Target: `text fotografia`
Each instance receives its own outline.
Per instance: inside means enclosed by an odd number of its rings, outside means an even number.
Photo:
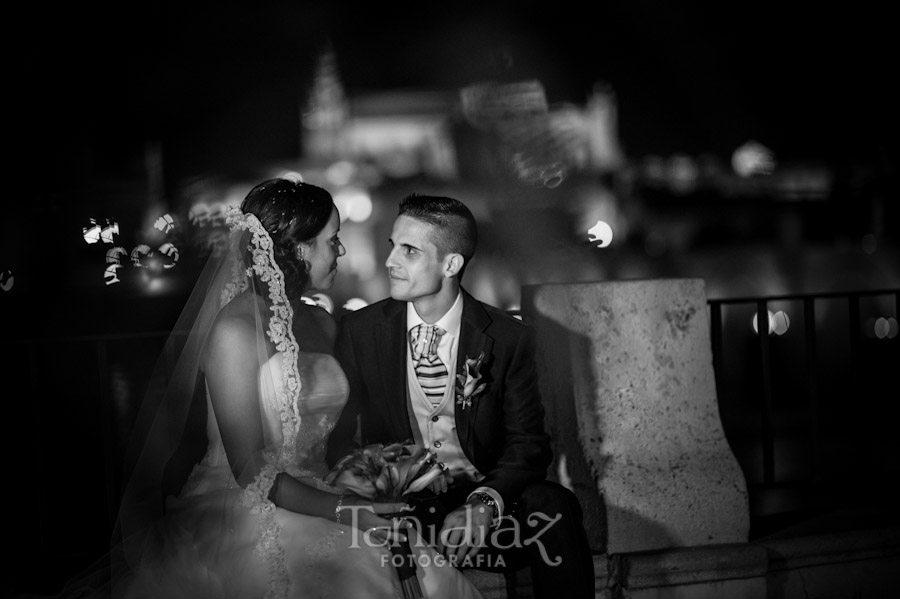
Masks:
[[[542,512],[533,512],[526,518],[526,523],[530,530],[523,531],[519,521],[507,515],[503,516],[498,524],[489,531],[480,531],[479,537],[484,541],[477,545],[483,547],[489,545],[500,550],[527,547],[533,545],[537,547],[546,565],[557,566],[563,562],[559,554],[551,558],[541,538],[562,517],[559,513],[554,516],[550,516]],[[393,527],[377,527],[361,531],[358,525],[358,510],[372,510],[363,506],[342,506],[342,510],[352,511],[351,525],[353,529],[353,537],[350,547],[357,548],[361,546],[360,541],[368,546],[387,547],[391,541],[372,536],[374,531],[385,530],[400,531],[400,523],[404,520],[412,524],[416,530],[422,530],[421,523],[417,518],[412,516],[395,519]],[[440,540],[444,548],[452,550],[468,544],[463,540],[455,544],[449,542],[451,534],[456,530],[463,531],[461,539],[468,538],[464,531],[473,529],[471,514],[471,508],[467,507],[466,522],[465,526],[445,529],[440,534]],[[395,565],[413,564],[417,556],[393,556],[401,562]],[[477,568],[500,566],[505,564],[475,563],[476,559],[483,556],[476,554],[470,561]],[[439,555],[443,559],[459,567],[469,567],[465,560],[451,560],[451,558]],[[410,545],[424,548],[427,544],[422,536],[416,535],[415,543],[412,538]],[[434,526],[430,525],[431,538],[435,536]],[[385,556],[381,559],[386,563],[390,556]],[[420,556],[431,559],[428,555]],[[435,564],[440,565],[434,557]]]
[[[405,566],[418,566],[426,568],[433,564],[438,567],[449,565],[459,568],[494,569],[506,567],[506,563],[502,555],[478,554],[471,556],[467,555],[461,559],[454,555],[446,556],[437,552],[433,555],[424,553],[417,555],[410,554],[406,555],[394,554],[390,555],[382,554],[380,558],[382,566],[393,565],[396,569]]]

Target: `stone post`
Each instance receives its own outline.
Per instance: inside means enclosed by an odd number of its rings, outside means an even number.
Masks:
[[[704,283],[698,279],[665,279],[566,284],[529,285],[522,288],[522,316],[536,328],[540,384],[547,415],[547,425],[556,445],[552,477],[571,488],[581,501],[593,550],[612,554],[684,546],[747,542],[749,527],[748,497],[743,474],[725,438],[717,403]]]

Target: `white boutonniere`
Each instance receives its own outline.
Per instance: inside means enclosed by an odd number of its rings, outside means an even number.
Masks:
[[[472,405],[472,401],[485,389],[486,383],[480,383],[482,376],[479,371],[484,358],[484,352],[481,352],[476,359],[466,358],[463,372],[457,374],[457,381],[456,392],[457,404],[461,405],[463,410]]]

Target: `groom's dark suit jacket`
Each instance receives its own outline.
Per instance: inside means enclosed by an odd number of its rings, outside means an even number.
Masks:
[[[526,485],[545,479],[551,456],[549,437],[544,428],[544,412],[538,388],[535,360],[535,338],[532,328],[502,311],[476,300],[463,290],[463,309],[455,373],[464,373],[465,358],[475,358],[483,351],[485,355],[480,371],[487,388],[465,409],[454,400],[457,432],[464,454],[486,478],[480,483],[499,492],[507,504],[516,500]],[[387,299],[343,316],[335,353],[349,380],[349,399],[329,439],[328,459],[331,464],[356,447],[354,440],[359,415],[362,444],[402,441],[413,438],[408,410],[406,353],[409,349],[406,331],[406,302]]]

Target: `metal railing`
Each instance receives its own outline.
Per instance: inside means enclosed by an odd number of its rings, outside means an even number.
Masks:
[[[897,417],[896,398],[900,393],[895,374],[900,363],[900,338],[897,334],[900,289],[890,289],[841,293],[801,294],[709,300],[710,333],[718,398],[725,431],[747,478],[751,500],[751,520],[782,512],[835,508],[855,499],[851,490],[860,480],[869,485],[888,472],[879,470],[880,452],[892,444],[879,436],[888,432],[878,424]],[[748,417],[759,419],[755,425],[744,420]]]

